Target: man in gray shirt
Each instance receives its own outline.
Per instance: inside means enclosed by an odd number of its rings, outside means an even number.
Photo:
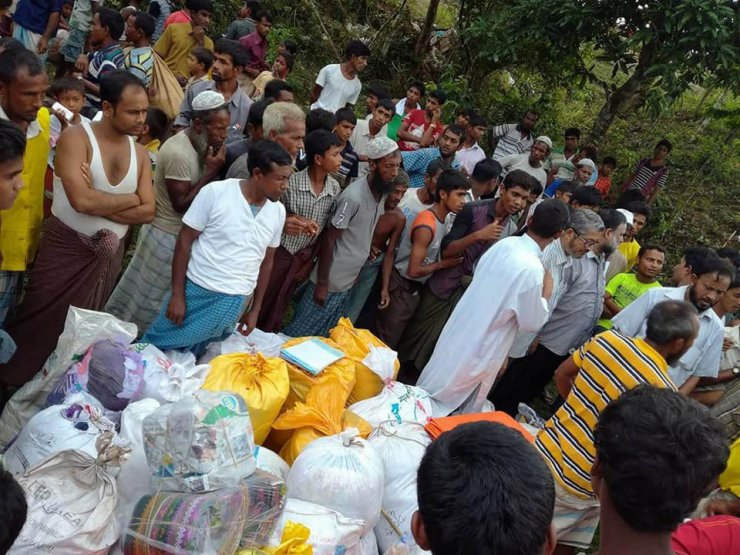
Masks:
[[[320,239],[318,262],[304,291],[292,321],[283,331],[291,337],[312,336],[325,336],[344,314],[351,289],[369,255],[375,226],[384,212],[384,199],[398,173],[401,161],[397,143],[386,137],[379,137],[369,141],[368,152],[370,173],[347,187],[338,198],[332,219]]]
[[[511,360],[506,372],[494,389],[491,397],[498,400],[497,409],[516,414],[519,402],[528,403],[543,390],[560,364],[570,356],[571,350],[577,348],[590,338],[603,309],[603,300],[605,289],[605,261],[621,242],[626,232],[626,217],[616,210],[606,209],[599,212],[604,225],[599,242],[582,258],[574,259],[569,269],[564,273],[562,287],[564,291],[550,317],[535,341],[536,348],[526,356]]]

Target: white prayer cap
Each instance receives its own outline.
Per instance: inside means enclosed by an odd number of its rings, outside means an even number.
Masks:
[[[225,99],[223,95],[217,91],[207,90],[199,93],[192,102],[192,111],[197,112],[212,110],[220,107],[225,104]]]
[[[387,137],[376,137],[368,142],[366,150],[368,159],[373,160],[378,160],[398,150],[398,146],[396,142]]]
[[[540,136],[535,139],[535,142],[541,142],[547,145],[549,149],[552,149],[552,140],[547,136]]]
[[[629,226],[633,226],[634,222],[633,213],[625,209],[619,208],[621,209],[617,209],[617,211],[625,216],[627,223]]]
[[[582,158],[577,164],[577,166],[582,166],[584,165],[590,167],[593,171],[597,171],[596,165],[595,164],[591,159],[587,158]]]

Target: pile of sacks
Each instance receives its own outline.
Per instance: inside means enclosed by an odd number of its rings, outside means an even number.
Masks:
[[[0,441],[6,468],[15,474],[26,491],[29,507],[27,524],[10,553],[99,553],[150,554],[180,553],[257,554],[294,553],[369,555],[423,552],[414,544],[409,526],[416,507],[416,471],[431,436],[424,430],[433,409],[425,391],[395,382],[399,366],[396,354],[366,330],[357,330],[344,318],[322,342],[346,355],[315,376],[279,357],[282,348],[307,340],[254,331],[248,338],[237,334],[210,346],[198,362],[191,353],[162,352],[152,345],[135,344],[136,327],[106,314],[71,308],[62,336],[42,371],[10,400],[0,419]]]

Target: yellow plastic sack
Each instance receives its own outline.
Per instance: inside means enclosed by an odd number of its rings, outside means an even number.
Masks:
[[[280,546],[274,547],[266,547],[260,548],[266,553],[270,555],[313,555],[313,546],[308,543],[310,536],[310,529],[299,523],[287,521],[282,533]]]
[[[316,385],[326,380],[330,377],[335,377],[339,383],[334,394],[341,398],[344,407],[355,385],[355,364],[350,358],[344,357],[324,370],[315,377],[297,366],[287,363],[290,382],[290,391],[287,399],[283,406],[283,412],[293,408],[297,402],[305,402],[309,391]],[[290,347],[310,339],[308,336],[301,338],[296,338],[285,343],[284,348]],[[321,341],[335,349],[342,350],[336,343],[329,339],[322,337],[316,337]]]
[[[248,408],[254,431],[255,443],[260,445],[265,441],[273,423],[278,416],[289,393],[289,381],[287,363],[279,358],[265,358],[262,354],[240,353],[233,353],[216,357],[210,362],[211,369],[202,387],[204,389],[214,391],[231,391],[237,393],[243,397]]]
[[[321,437],[338,434],[345,429],[353,427],[358,429],[361,436],[365,438],[372,432],[372,428],[365,420],[348,410],[344,410],[344,402],[335,392],[342,387],[336,377],[329,376],[321,383],[313,387],[309,392],[305,403],[296,403],[295,407],[280,416],[273,424],[273,430],[294,431],[280,451],[280,455],[290,466],[306,446],[314,440]]]
[[[378,375],[365,365],[363,361],[370,351],[370,347],[377,347],[390,348],[366,329],[356,329],[348,318],[342,317],[334,328],[330,331],[329,338],[334,341],[343,352],[353,361],[355,368],[356,383],[349,397],[348,406],[362,400],[377,396],[381,391],[384,385]],[[396,359],[393,378],[394,380],[401,365]]]

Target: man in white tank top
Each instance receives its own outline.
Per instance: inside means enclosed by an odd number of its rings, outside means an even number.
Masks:
[[[155,201],[149,157],[143,146],[135,142],[145,123],[148,105],[147,93],[137,77],[122,70],[108,73],[102,80],[100,93],[104,118],[99,122],[70,126],[60,136],[57,147],[52,216],[47,222],[25,296],[13,325],[9,330],[19,349],[8,364],[13,374],[13,383],[21,385],[39,370],[54,347],[61,332],[70,306],[101,311],[112,290],[121,268],[124,250],[124,240],[130,225],[150,223],[154,215]]]

